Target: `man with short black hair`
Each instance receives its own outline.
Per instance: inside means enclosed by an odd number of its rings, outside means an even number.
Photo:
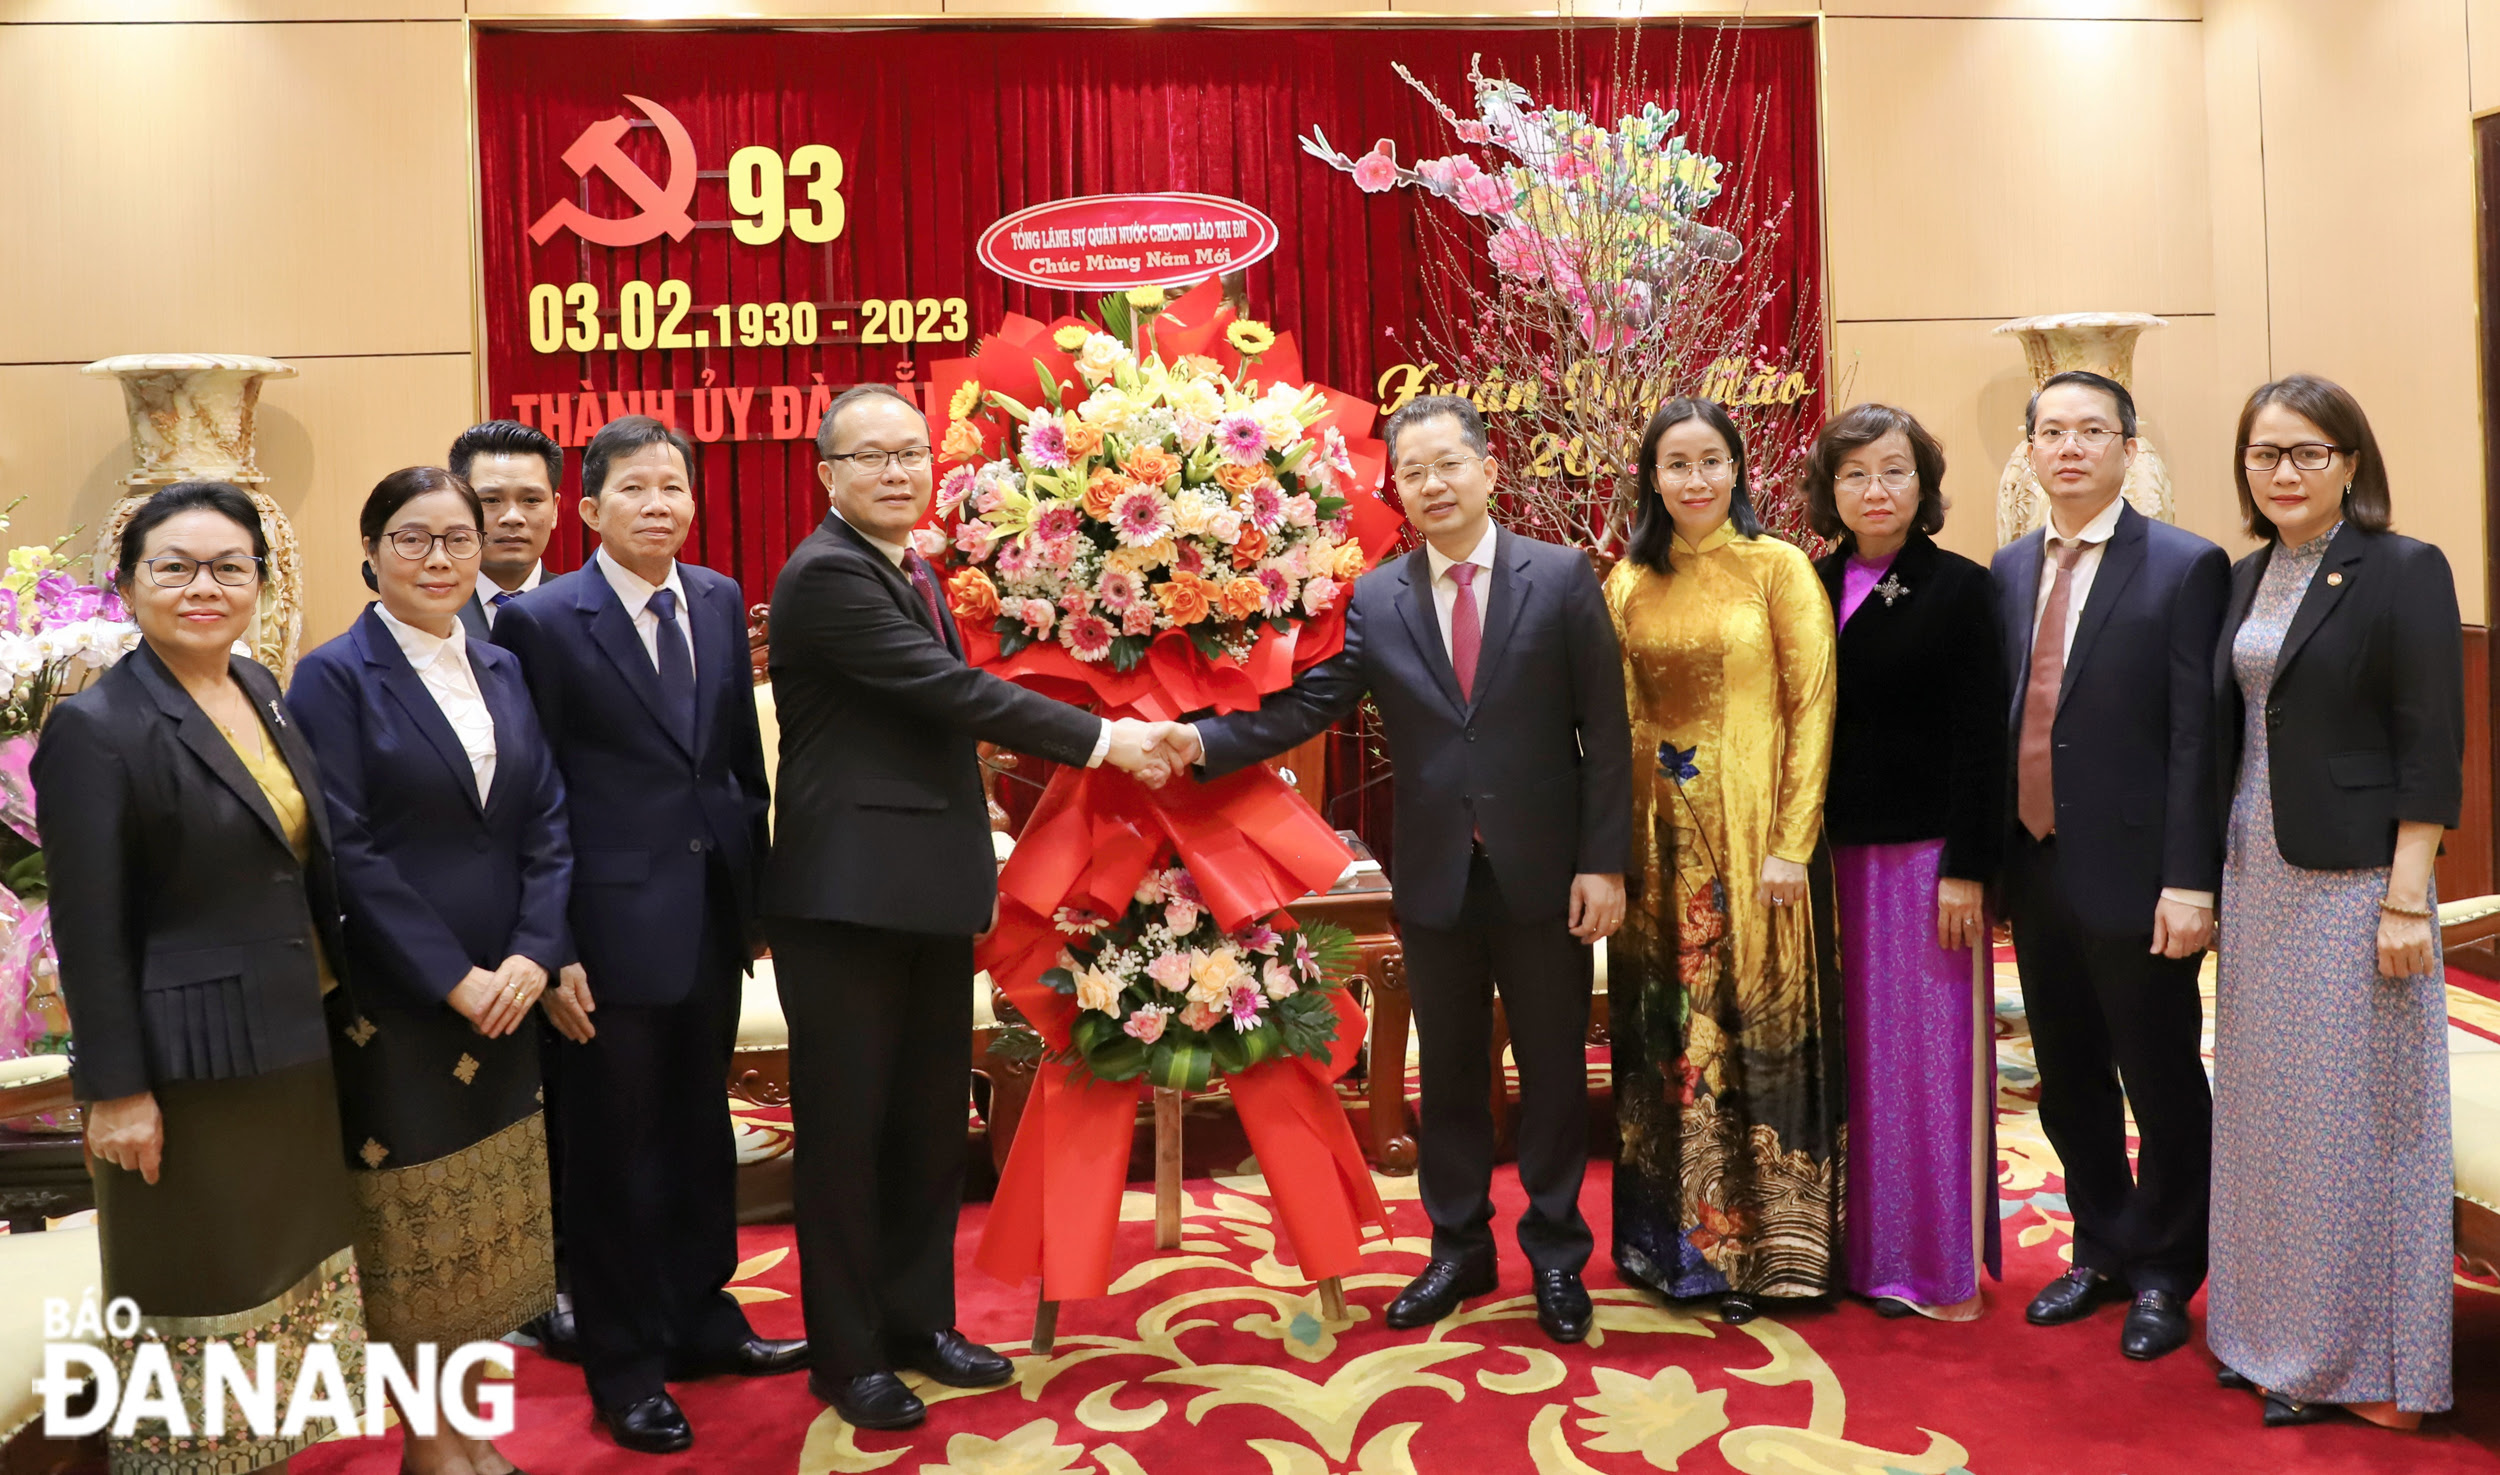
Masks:
[[[725,1087],[755,922],[756,878],[765,860],[768,799],[739,585],[724,575],[676,560],[696,513],[692,447],[683,435],[647,416],[611,420],[586,447],[579,514],[600,543],[590,563],[502,609],[494,638],[518,657],[564,779],[575,862],[570,918],[580,958],[548,1012],[567,1039],[550,1049],[550,1150],[556,1161],[582,1361],[597,1417],[623,1448],[660,1454],[688,1447],[693,1433],[665,1383],[723,1373],[764,1376],[804,1366],[807,1344],[759,1339],[725,1286],[737,1267],[735,1149]]]
[[[489,639],[496,613],[515,598],[538,587],[542,579],[543,557],[557,520],[557,490],[562,478],[563,451],[546,433],[515,421],[493,420],[469,427],[452,442],[447,468],[470,483],[486,514],[486,538],[475,595],[459,612],[470,636]]]

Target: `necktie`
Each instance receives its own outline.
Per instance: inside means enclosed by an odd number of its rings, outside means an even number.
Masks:
[[[657,616],[657,666],[663,706],[678,738],[690,750],[693,745],[695,688],[692,658],[680,619],[676,591],[664,588],[652,594],[647,607]]]
[[[2035,632],[2018,747],[2018,816],[2025,829],[2038,839],[2046,839],[2055,826],[2052,735],[2066,658],[2065,635],[2072,590],[2073,572],[2084,545],[2069,541],[2055,548],[2056,570],[2049,599]]]
[[[1446,572],[1457,587],[1451,618],[1451,658],[1462,697],[1471,700],[1480,654],[1482,636],[1480,613],[1471,586],[1481,567],[1472,563],[1453,563]]]
[[[490,602],[492,606],[499,610],[518,596],[506,591],[498,591],[491,596]]]
[[[942,614],[935,582],[926,559],[916,549],[905,553],[904,564],[909,579],[927,607],[933,628],[943,641],[946,637],[947,626]]]

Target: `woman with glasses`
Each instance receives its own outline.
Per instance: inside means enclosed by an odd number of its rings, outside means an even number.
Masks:
[[[504,1336],[554,1304],[553,1255],[535,1009],[572,953],[566,911],[572,869],[562,785],[513,655],[468,637],[458,614],[472,600],[483,546],[481,504],[463,479],[438,468],[410,467],[381,479],[360,513],[367,581],[380,596],[347,632],[302,658],[289,699],[318,756],[334,843],[355,1007],[332,1010],[369,1333],[413,1365],[420,1343],[442,1349]],[[499,1475],[513,1468],[490,1445],[440,1424],[432,1438],[409,1438],[402,1469]]]
[[[1623,652],[1633,734],[1635,857],[1645,882],[1610,953],[1610,992],[1622,1158],[1615,1177],[1614,1256],[1624,1273],[1676,1298],[1716,1295],[1729,1322],[1751,1320],[1766,1297],[1818,1297],[1834,1287],[1842,1115],[1829,871],[1819,840],[1834,711],[1834,631],[1830,607],[1804,554],[1763,531],[1750,502],[1744,443],[1723,409],[1708,399],[1676,398],[1657,411],[1641,439],[1636,512],[1629,547],[1605,586]]]
[[[181,482],[154,494],[121,533],[115,585],[141,632],[139,648],[53,712],[32,763],[63,993],[73,1021],[73,1079],[86,1109],[106,1299],[135,1302],[145,1330],[169,1348],[191,1438],[145,1422],[113,1445],[114,1468],[221,1473],[274,1467],[332,1431],[319,1421],[291,1437],[205,1437],[200,1392],[210,1337],[240,1349],[275,1344],[279,1386],[290,1387],[316,1334],[337,1348],[348,1388],[360,1387],[363,1336],[353,1225],[323,1008],[342,955],[332,854],[314,757],[266,669],[231,650],[252,625],[267,556],[266,538],[249,497],[229,483]],[[138,1339],[113,1344],[128,1388]]]
[[[1860,404],[1825,426],[1810,455],[1803,483],[1809,526],[1838,546],[1816,565],[1838,625],[1837,713],[1824,822],[1834,861],[1846,1007],[1850,1144],[1845,1213],[1849,1286],[1886,1316],[1918,1314],[1956,1322],[1982,1314],[1978,1272],[2001,1273],[1995,1187],[1992,983],[1983,892],[1998,868],[2004,820],[2006,685],[1988,570],[1934,544],[1945,517],[1942,446],[1910,414],[1888,405]]]
[[[2214,1025],[2214,1109],[2208,1339],[2225,1385],[2259,1393],[2268,1427],[2317,1421],[2339,1405],[2372,1422],[2405,1429],[2451,1404],[2451,1158],[2446,1007],[2432,871],[2442,832],[2460,818],[2463,723],[2461,623],[2449,565],[2437,547],[2392,533],[2389,479],[2364,411],[2343,387],[2298,374],[2255,390],[2239,418],[2237,484],[2245,526],[2266,545],[2237,564],[2214,675],[2221,797],[2229,809]]]

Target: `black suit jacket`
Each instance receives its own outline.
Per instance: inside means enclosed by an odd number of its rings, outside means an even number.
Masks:
[[[470,639],[481,644],[491,642],[493,638],[492,630],[476,598],[472,597],[460,606],[457,616]]]
[[[2460,817],[2464,727],[2461,626],[2451,570],[2439,547],[2391,533],[2368,533],[2347,523],[2334,536],[2285,636],[2265,710],[2277,847],[2287,864],[2321,870],[2373,868],[2391,864],[2398,822],[2415,820],[2454,828]],[[2253,603],[2273,551],[2271,543],[2235,565],[2228,611],[2216,650],[2213,690],[2219,812],[2227,814],[2240,777],[2245,710],[2233,663],[2233,643]]]
[[[1102,735],[1101,718],[966,665],[951,614],[932,624],[926,603],[889,559],[837,516],[830,514],[793,552],[776,581],[770,616],[770,666],[781,742],[774,856],[764,883],[764,911],[770,916],[851,923],[909,932],[970,936],[987,927],[995,893],[996,867],[976,746],[983,739],[1057,762],[1082,766]]]
[[[1891,600],[1872,592],[1838,633],[1836,721],[1824,829],[1833,844],[1866,845],[1945,840],[1941,874],[1985,883],[1995,877],[2004,842],[2006,675],[1992,588],[1987,570],[1914,531],[1895,557],[1882,586],[1901,589]],[[1849,554],[1844,547],[1815,565],[1838,617]]]
[[[2218,545],[2125,507],[2109,541],[2067,655],[2053,734],[2058,881],[2079,918],[2092,930],[2126,938],[2149,933],[2161,889],[2217,890],[2221,863],[2221,812],[2215,800],[2212,677],[2213,652],[2229,590],[2229,562]],[[2045,535],[2034,532],[1998,551],[1993,563],[2011,694],[2006,763],[2008,824],[2020,825],[2013,796]]]
[[[1221,775],[1304,742],[1350,713],[1368,692],[1380,709],[1393,765],[1395,910],[1403,923],[1442,930],[1458,925],[1476,833],[1515,921],[1566,915],[1574,874],[1627,874],[1631,855],[1630,738],[1619,644],[1598,583],[1584,553],[1503,530],[1497,535],[1473,699],[1462,699],[1433,603],[1429,555],[1420,548],[1358,579],[1347,611],[1344,649],[1251,711],[1200,721],[1207,773]]]
[[[215,724],[144,643],[87,689],[58,705],[45,726],[32,769],[51,890],[51,917],[63,992],[74,1024],[73,1077],[81,1100],[111,1099],[147,1091],[164,1080],[237,1078],[325,1059],[328,1047],[315,946],[325,949],[335,972],[345,955],[320,777],[311,747],[284,708],[274,676],[254,661],[233,656],[230,666],[306,798],[312,833],[309,861],[299,864],[265,795]]]
[[[685,1000],[702,971],[699,955],[713,866],[724,868],[742,940],[755,932],[755,885],[768,848],[766,821],[769,806],[741,590],[728,576],[681,561],[677,566],[695,650],[696,724],[690,747],[664,721],[656,666],[607,578],[594,561],[504,606],[495,623],[496,643],[517,656],[563,782],[574,861],[569,918],[576,950],[598,1002],[665,1006]]]

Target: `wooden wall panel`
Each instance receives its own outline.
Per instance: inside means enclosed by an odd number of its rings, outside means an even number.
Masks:
[[[0,326],[0,363],[61,363],[141,351],[249,352],[280,356],[470,351],[469,178],[462,27],[456,23],[0,26],[0,139],[0,196],[10,200],[17,227],[0,233],[0,277],[16,289]]]
[[[463,0],[10,0],[0,7],[0,24],[48,24],[305,22],[416,20],[460,20]]]
[[[2491,646],[2488,628],[2470,625],[2465,628],[2464,674],[2466,721],[2463,798],[2460,827],[2448,833],[2436,870],[2438,896],[2451,901],[2500,891],[2500,878],[2495,878],[2495,837],[2492,809],[2496,758],[2492,728]]]

